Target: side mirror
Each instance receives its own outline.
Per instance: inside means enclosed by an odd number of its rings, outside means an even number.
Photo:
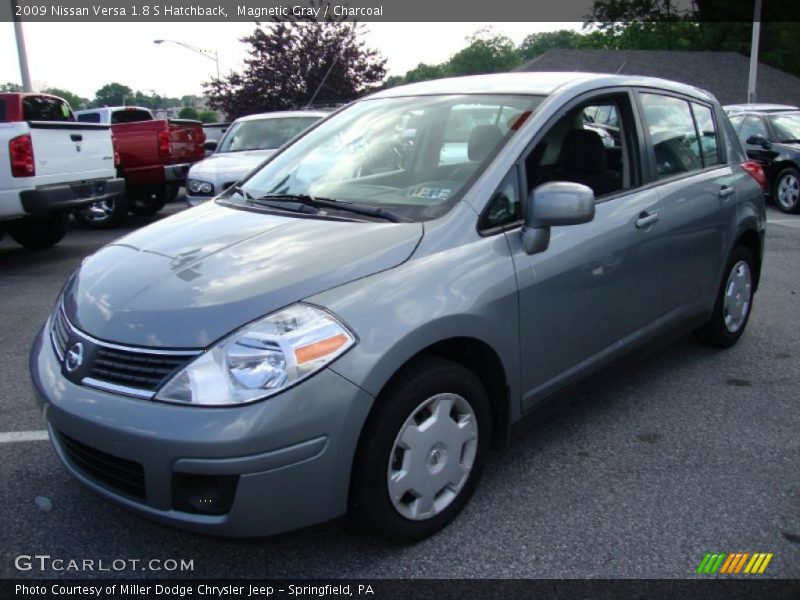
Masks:
[[[594,218],[595,211],[594,202],[595,198],[592,189],[585,185],[569,182],[550,182],[536,187],[531,193],[526,203],[524,225],[521,232],[524,248],[529,255],[545,251],[549,245],[551,227],[571,225],[589,222]]]
[[[766,149],[770,147],[770,142],[763,136],[759,134],[753,134],[747,138],[746,143],[750,145],[757,145],[762,147]]]
[[[212,152],[216,150],[218,146],[218,142],[213,139],[209,139],[204,142],[204,147],[206,151],[210,151]]]

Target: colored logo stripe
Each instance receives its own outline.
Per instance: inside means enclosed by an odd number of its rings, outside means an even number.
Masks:
[[[706,553],[701,562],[696,569],[696,573],[703,574],[714,574],[718,572],[721,574],[762,574],[773,557],[773,553]]]

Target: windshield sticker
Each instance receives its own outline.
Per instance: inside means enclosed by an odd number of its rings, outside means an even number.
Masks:
[[[438,188],[432,187],[418,186],[409,190],[408,196],[427,198],[442,200],[447,199],[450,195],[452,190],[449,188]]]

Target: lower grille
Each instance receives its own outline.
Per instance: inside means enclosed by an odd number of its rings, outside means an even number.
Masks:
[[[146,497],[144,470],[141,464],[109,454],[77,441],[61,432],[57,432],[57,437],[64,452],[74,467],[96,482],[123,494],[143,501]]]

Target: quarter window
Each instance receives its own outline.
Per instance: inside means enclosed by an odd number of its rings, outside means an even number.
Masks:
[[[703,163],[700,151],[700,144],[689,104],[686,100],[673,97],[647,93],[640,95],[655,157],[657,178],[662,179],[689,172],[702,169]]]
[[[716,165],[720,163],[718,149],[716,125],[711,108],[703,105],[692,102],[691,104],[694,117],[699,135],[701,154],[703,161],[705,167]]]

